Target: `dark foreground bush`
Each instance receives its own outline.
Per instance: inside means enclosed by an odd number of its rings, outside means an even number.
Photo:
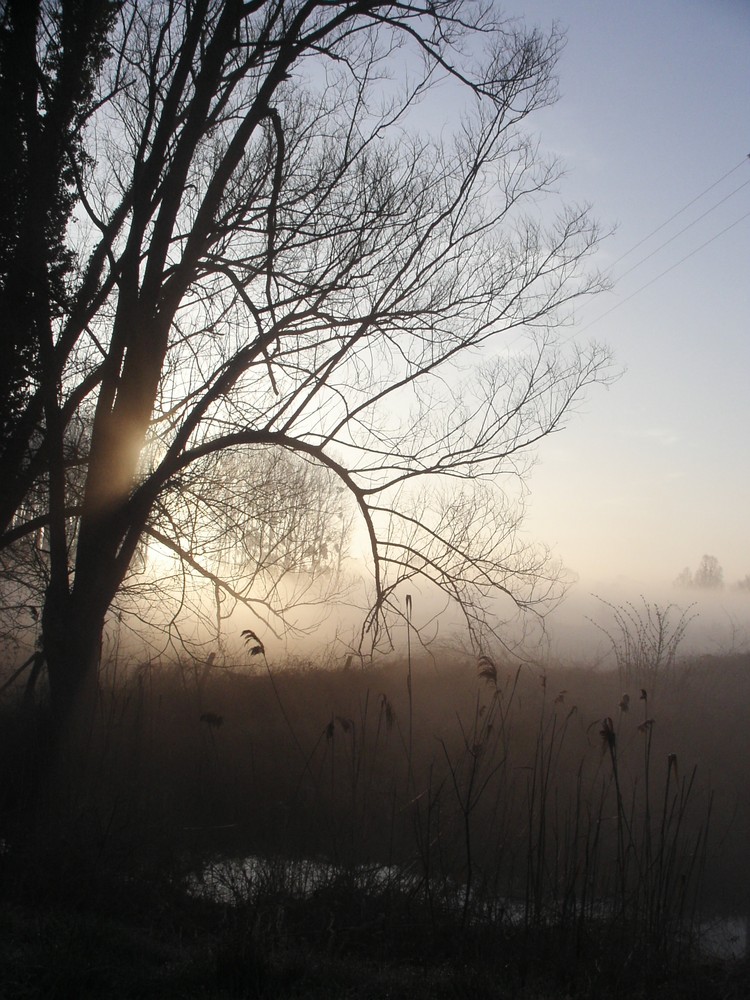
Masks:
[[[451,908],[427,904],[416,888],[389,882],[375,886],[354,873],[329,873],[315,889],[302,894],[293,888],[300,869],[275,861],[251,887],[232,866],[225,866],[224,888],[233,887],[233,898],[206,898],[167,870],[142,872],[140,879],[110,871],[89,879],[89,901],[76,883],[67,890],[58,878],[56,894],[44,889],[44,872],[6,877],[0,929],[1,997],[92,998],[223,997],[376,1000],[405,997],[414,1000],[486,998],[528,1000],[661,997],[677,1000],[745,1000],[750,986],[747,965],[688,961],[680,968],[646,970],[627,952],[628,940],[619,940],[613,925],[605,923],[577,944],[569,928],[554,925],[535,927],[488,921],[466,928]]]
[[[741,749],[741,725],[748,703],[748,662],[737,659],[686,664],[651,698],[647,691],[620,692],[611,674],[491,663],[415,667],[409,692],[404,665],[323,673],[297,669],[252,676],[235,671],[144,668],[103,692],[100,724],[76,778],[53,796],[43,779],[44,744],[34,737],[40,716],[8,703],[0,735],[3,924],[0,930],[0,996],[474,997],[740,997],[748,995],[747,965],[710,959],[699,946],[707,917],[748,913],[743,864],[747,840],[748,757]]]

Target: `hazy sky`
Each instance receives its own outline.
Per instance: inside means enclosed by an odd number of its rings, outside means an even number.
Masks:
[[[594,391],[567,429],[543,444],[532,482],[528,530],[548,543],[585,584],[670,582],[685,565],[695,569],[703,553],[716,554],[730,583],[750,572],[750,158],[750,0],[523,0],[504,9],[546,27],[555,18],[567,29],[568,41],[559,66],[561,100],[529,122],[539,130],[543,146],[563,157],[570,169],[562,188],[568,200],[589,200],[603,226],[617,225],[617,232],[605,244],[597,262],[615,278],[613,290],[581,305],[576,314],[575,335],[608,343],[625,373],[611,389]],[[670,222],[693,198],[699,198]],[[657,234],[636,246],[666,222]]]

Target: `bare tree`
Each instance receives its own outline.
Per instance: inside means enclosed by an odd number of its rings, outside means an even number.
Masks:
[[[717,558],[711,555],[704,555],[694,576],[693,584],[696,588],[720,590],[724,588],[724,581],[723,570]]]
[[[125,580],[125,595],[131,599],[133,613],[170,641],[177,635],[184,646],[184,619],[209,627],[209,636],[220,644],[224,641],[224,623],[240,605],[266,620],[272,629],[278,619],[296,636],[312,630],[330,603],[346,598],[348,577],[344,570],[352,526],[352,509],[336,476],[325,467],[301,460],[296,455],[259,447],[214,453],[186,468],[157,500],[144,533],[147,543],[137,583],[146,596],[153,596],[155,568],[159,574],[159,591],[164,597],[155,613],[146,613],[140,592],[133,594],[133,580]],[[163,554],[155,567],[154,546]],[[205,628],[197,630],[205,642]]]
[[[685,568],[673,582],[676,587],[687,589],[692,588],[721,590],[724,586],[724,579],[723,570],[717,558],[711,555],[704,555],[694,575],[691,572],[689,568]]]
[[[15,207],[2,222],[15,243],[2,262],[0,309],[12,361],[3,426],[1,547],[17,546],[43,527],[50,551],[41,632],[54,708],[62,718],[94,691],[103,621],[146,537],[160,537],[201,573],[200,553],[164,520],[165,498],[176,493],[191,507],[186,485],[207,474],[216,455],[243,448],[290,453],[330,470],[350,494],[369,538],[375,583],[374,616],[383,611],[399,582],[421,574],[458,599],[474,629],[482,629],[488,596],[503,591],[527,607],[548,595],[543,556],[515,543],[505,484],[523,480],[535,445],[557,430],[587,385],[606,377],[608,357],[598,346],[562,351],[552,334],[566,304],[600,285],[582,266],[599,237],[585,209],[558,208],[544,223],[526,214],[560,177],[520,129],[525,118],[554,98],[554,65],[561,38],[495,18],[493,7],[457,0],[393,4],[291,0],[7,0],[0,12],[2,100],[17,109],[18,123],[3,169],[14,177]],[[455,87],[465,104],[453,134],[436,138],[416,128],[418,106],[437,84]],[[70,448],[81,412],[93,412],[90,435]]]
[[[108,620],[136,635],[155,652],[168,647],[197,652],[207,643],[224,645],[224,624],[241,605],[267,617],[279,608],[289,629],[298,636],[313,629],[329,603],[346,598],[350,576],[344,571],[352,527],[352,508],[337,477],[328,469],[291,455],[262,448],[213,454],[181,472],[158,497],[126,576],[111,604]],[[22,535],[15,544],[0,550],[0,640],[11,654],[27,656],[38,637],[39,622],[50,574],[49,536],[44,524],[35,532]]]
[[[679,589],[691,589],[694,585],[692,572],[689,567],[685,567],[678,575],[673,582],[673,586]]]

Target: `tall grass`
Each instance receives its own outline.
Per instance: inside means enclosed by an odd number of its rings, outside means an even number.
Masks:
[[[542,975],[559,984],[608,983],[614,991],[681,973],[694,958],[703,909],[726,874],[732,802],[717,809],[708,778],[730,765],[718,740],[710,741],[698,727],[717,673],[675,664],[656,695],[645,687],[622,691],[617,676],[546,664],[524,665],[482,657],[476,665],[449,655],[436,667],[412,658],[364,670],[273,669],[256,635],[248,635],[248,656],[264,661],[264,674],[216,663],[143,664],[103,686],[99,727],[93,735],[87,798],[63,840],[88,832],[80,853],[96,865],[107,854],[121,858],[131,875],[144,865],[144,846],[159,858],[169,857],[193,887],[208,871],[240,938],[223,946],[223,968],[231,976],[233,947],[240,965],[301,941],[328,954],[419,955],[452,962],[489,961],[519,985]],[[7,793],[0,812],[0,836],[17,857],[22,845],[23,809]],[[713,829],[725,841],[720,860],[711,839]]]

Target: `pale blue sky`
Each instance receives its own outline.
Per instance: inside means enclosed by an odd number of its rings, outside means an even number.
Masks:
[[[750,572],[750,215],[750,183],[713,210],[706,212],[750,178],[750,68],[750,0],[530,0],[504,9],[545,27],[555,18],[567,29],[568,42],[559,65],[561,100],[530,122],[539,130],[543,147],[562,156],[570,169],[561,189],[568,200],[589,200],[602,224],[618,226],[598,257],[601,267],[612,267],[613,290],[578,308],[574,333],[608,343],[626,374],[610,389],[593,393],[565,432],[543,443],[532,482],[528,530],[552,546],[589,588],[623,579],[637,585],[671,581],[685,565],[695,568],[704,552],[718,556],[729,583]],[[618,264],[622,255],[734,167],[733,173]],[[706,216],[626,276],[626,271],[705,212]],[[656,281],[658,275],[711,239],[709,245]]]

